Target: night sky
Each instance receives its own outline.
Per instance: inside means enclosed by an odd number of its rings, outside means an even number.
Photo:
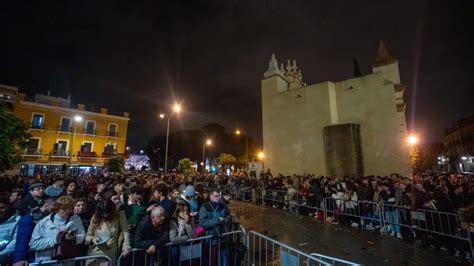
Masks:
[[[474,14],[471,1],[386,1],[362,1],[196,0],[178,1],[81,0],[75,1],[2,1],[0,12],[0,84],[18,86],[22,92],[30,94],[51,92],[55,97],[71,95],[74,103],[84,103],[95,108],[108,107],[110,112],[131,112],[128,141],[134,149],[145,147],[147,140],[154,135],[166,133],[165,123],[158,119],[158,112],[167,110],[175,100],[181,102],[185,111],[172,123],[172,130],[199,128],[206,123],[215,122],[224,125],[229,132],[238,127],[249,132],[251,136],[261,142],[261,114],[260,81],[273,52],[280,61],[295,58],[308,84],[329,80],[336,81],[353,77],[352,56],[358,60],[363,73],[368,73],[375,57],[378,41],[383,39],[390,53],[400,60],[401,81],[407,85],[406,101],[409,130],[416,131],[425,142],[441,141],[444,129],[451,125],[452,121],[473,115],[474,83],[474,30],[470,18]]]

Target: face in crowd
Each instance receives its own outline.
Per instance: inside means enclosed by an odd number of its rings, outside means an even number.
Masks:
[[[214,191],[210,194],[210,201],[216,203],[218,203],[220,198],[220,194],[218,192]]]
[[[30,191],[31,195],[36,198],[39,198],[44,196],[44,188],[42,187],[38,187],[34,188],[34,189]]]

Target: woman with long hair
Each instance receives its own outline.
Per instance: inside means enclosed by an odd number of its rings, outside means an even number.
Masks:
[[[112,260],[112,264],[115,265],[117,259],[120,254],[127,255],[130,251],[131,247],[127,223],[126,219],[123,213],[118,211],[113,201],[108,199],[99,202],[94,215],[89,226],[86,237],[86,243],[90,245],[88,255],[104,255],[109,256]],[[100,264],[106,265],[106,261]]]
[[[184,203],[178,203],[170,221],[170,226],[169,237],[171,243],[178,243],[186,241],[194,237],[194,221],[193,217],[189,213],[188,206]],[[180,244],[177,244],[170,247],[170,266],[179,265],[180,255]]]

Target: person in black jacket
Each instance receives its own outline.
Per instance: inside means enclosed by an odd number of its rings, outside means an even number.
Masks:
[[[159,248],[169,242],[169,226],[165,222],[165,211],[162,206],[158,206],[152,210],[150,216],[145,216],[138,226],[136,230],[133,244],[133,248],[144,249],[147,254],[154,255],[160,249],[160,257],[168,252],[163,252],[164,250]]]
[[[39,207],[43,205],[44,195],[44,184],[39,182],[34,182],[36,183],[31,184],[29,188],[29,192],[30,192],[26,197],[19,202],[18,207],[18,212],[20,216],[22,216],[28,213],[33,209]]]

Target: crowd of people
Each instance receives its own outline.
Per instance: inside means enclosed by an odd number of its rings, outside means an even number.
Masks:
[[[143,255],[154,258],[164,265],[180,265],[180,244],[193,238],[210,236],[208,240],[202,242],[202,260],[210,265],[216,265],[218,259],[227,261],[232,254],[225,253],[225,246],[220,243],[223,234],[235,228],[236,221],[230,214],[228,207],[228,198],[218,190],[211,190],[204,194],[201,186],[195,187],[192,179],[152,174],[145,175],[133,173],[107,176],[80,175],[76,176],[56,175],[38,175],[34,177],[6,176],[0,177],[0,265],[13,265],[17,266],[81,256],[105,255],[109,257],[115,266],[120,255],[124,258],[124,265],[143,265]],[[134,256],[133,264],[129,255],[133,248],[142,250],[141,256]],[[90,263],[107,264],[104,262],[91,261]]]
[[[412,179],[395,175],[385,177],[373,176],[358,178],[345,178],[309,175],[273,176],[269,169],[258,178],[250,177],[244,172],[237,172],[232,175],[201,173],[182,174],[174,173],[165,175],[157,172],[136,172],[98,176],[83,174],[76,175],[46,174],[33,177],[11,176],[0,176],[0,264],[26,265],[30,262],[37,262],[60,258],[59,247],[66,243],[74,243],[77,254],[109,256],[114,264],[121,254],[126,258],[133,248],[137,248],[150,255],[159,254],[160,259],[170,265],[179,265],[180,255],[180,245],[171,245],[202,236],[218,236],[230,230],[228,225],[237,223],[230,214],[228,206],[231,195],[243,200],[254,200],[269,204],[275,208],[284,208],[299,214],[309,215],[335,223],[343,223],[356,227],[372,230],[376,228],[395,237],[420,241],[424,244],[450,249],[456,255],[471,258],[469,243],[461,241],[446,241],[446,235],[469,234],[474,220],[474,181],[471,176],[451,174],[426,174]],[[412,222],[417,210],[431,210],[448,215],[441,225],[448,222],[450,233],[440,236],[424,231],[414,230]],[[222,254],[215,249],[216,243],[208,240],[203,252],[204,259],[212,265],[219,259],[228,259],[230,254]],[[377,215],[384,217],[388,223],[378,225]],[[451,220],[455,215],[459,215],[461,223]],[[162,248],[166,243],[168,248]]]

